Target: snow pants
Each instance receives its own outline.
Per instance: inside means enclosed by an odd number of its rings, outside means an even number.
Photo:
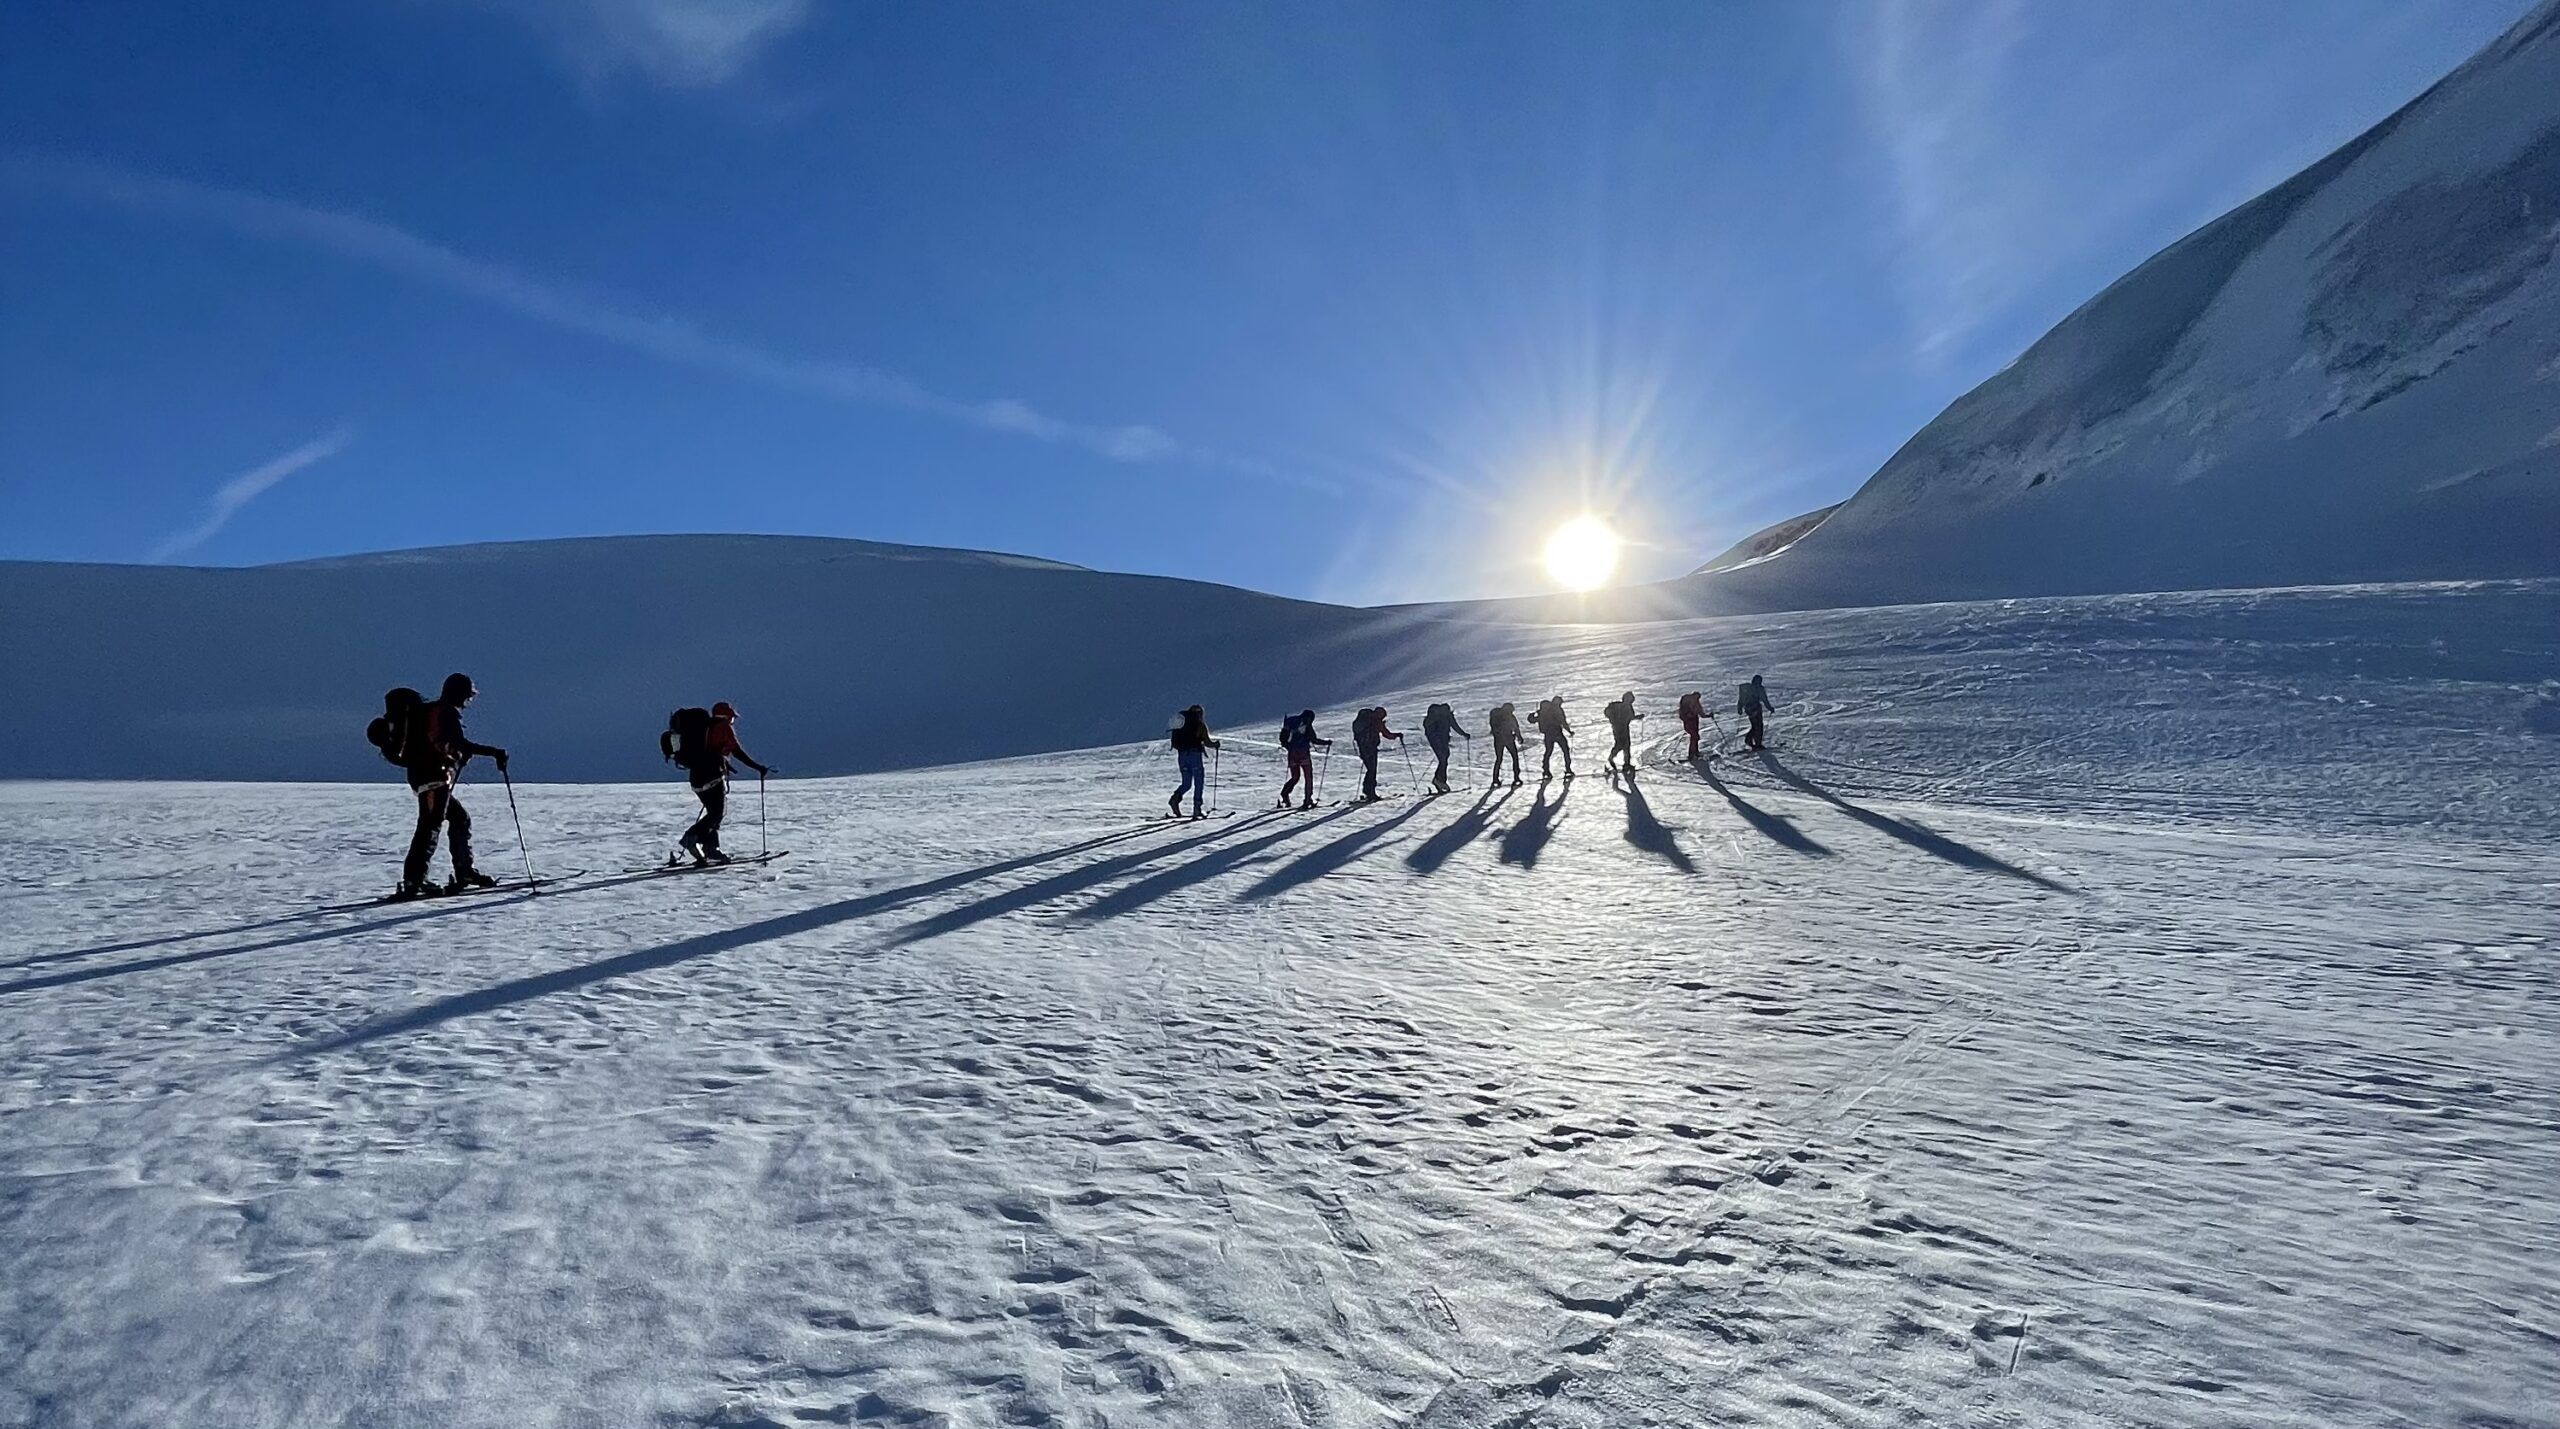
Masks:
[[[1496,740],[1493,751],[1493,782],[1499,783],[1504,757],[1508,754],[1512,769],[1512,776],[1515,781],[1521,777],[1521,744],[1516,740]]]
[[[1181,778],[1177,789],[1169,802],[1177,814],[1182,800],[1187,793],[1192,799],[1192,811],[1196,816],[1202,813],[1206,790],[1205,750],[1197,749],[1178,749],[1176,753]]]
[[[1688,739],[1687,758],[1693,762],[1701,757],[1700,740],[1700,722],[1694,718],[1684,717],[1681,722]]]
[[[681,841],[684,845],[706,852],[717,852],[725,809],[727,776],[716,774],[707,778],[695,777],[692,787],[704,809],[702,816],[686,830]]]
[[[1446,790],[1448,782],[1448,766],[1452,747],[1448,736],[1443,735],[1436,738],[1426,735],[1426,740],[1435,755],[1434,783],[1436,788]]]
[[[414,886],[424,883],[440,829],[447,835],[455,878],[461,878],[475,872],[471,844],[472,821],[466,809],[458,802],[452,783],[438,781],[411,786],[418,802],[417,820],[403,869],[403,883]]]
[[[1542,777],[1551,774],[1553,761],[1556,751],[1560,748],[1564,751],[1566,772],[1571,775],[1573,768],[1569,737],[1562,730],[1545,733],[1542,760]]]
[[[1303,777],[1306,787],[1305,799],[1311,803],[1315,795],[1315,778],[1312,763],[1312,749],[1293,749],[1286,750],[1288,776],[1279,797],[1279,803],[1288,804]]]
[[[1622,761],[1625,766],[1631,768],[1634,763],[1631,746],[1631,729],[1614,730],[1612,747],[1604,763],[1617,763]]]
[[[1755,751],[1764,747],[1764,711],[1757,706],[1744,711],[1748,720],[1748,727],[1745,738],[1746,747]]]
[[[1357,747],[1364,772],[1362,798],[1373,800],[1377,798],[1378,762],[1380,747],[1375,744],[1363,744]]]

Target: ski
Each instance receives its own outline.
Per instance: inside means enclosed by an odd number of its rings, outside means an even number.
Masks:
[[[755,867],[771,863],[788,855],[793,850],[785,849],[757,855],[735,856],[724,862],[707,862],[697,863],[677,861],[623,870],[626,876],[704,872],[727,868]]]
[[[359,911],[411,903],[425,903],[505,893],[538,893],[542,888],[584,876],[587,870],[578,870],[558,876],[505,880],[488,886],[449,890],[436,885],[419,894],[403,897],[397,893],[364,900],[325,905],[314,911],[323,914]]]

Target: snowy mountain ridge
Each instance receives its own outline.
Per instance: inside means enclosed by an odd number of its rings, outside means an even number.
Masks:
[[[1657,618],[1679,614],[2142,590],[2227,588],[2560,574],[2560,0],[2550,0],[2402,110],[2286,182],[2180,240],[2104,290],[1917,433],[1847,502],[1774,559],[1596,599],[1528,599],[1510,607],[1532,618]]]

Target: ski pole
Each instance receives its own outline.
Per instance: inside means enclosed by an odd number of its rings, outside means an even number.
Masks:
[[[1215,812],[1220,808],[1217,797],[1222,766],[1222,744],[1210,750],[1212,755],[1209,797],[1209,810]]]
[[[537,883],[532,871],[516,800],[512,787],[511,774],[502,763],[500,768],[519,845],[520,856],[528,885]]]
[[[1419,791],[1418,777],[1415,772],[1409,741],[1399,740],[1399,746],[1408,768],[1408,791]]]
[[[1321,803],[1321,790],[1329,771],[1332,747],[1329,743],[1325,746],[1321,769],[1313,776],[1310,798]]]
[[[770,854],[767,826],[766,772],[759,769],[759,834],[760,856],[769,858]]]

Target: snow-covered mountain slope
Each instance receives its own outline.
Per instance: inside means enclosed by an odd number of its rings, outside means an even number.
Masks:
[[[519,787],[536,864],[595,871],[543,895],[322,914],[317,905],[388,887],[409,808],[396,786],[0,786],[0,1423],[47,1426],[1112,1425],[1120,1429],[1991,1424],[2538,1425],[2560,1399],[2560,987],[2552,953],[2560,886],[2560,582],[2521,585],[2029,601],[1534,632],[1539,644],[1389,705],[1570,695],[1595,765],[1593,699],[1634,685],[1648,710],[1642,775],[1270,817],[1268,756],[1238,738],[1223,757],[1230,821],[1146,826],[1171,780],[1152,745],[774,787],[771,868],[629,879],[690,813],[680,785]],[[1758,667],[1780,694],[1775,758],[1680,767],[1659,711]],[[503,799],[472,785],[490,866],[516,859]]]
[[[1374,685],[1384,671],[1423,672],[1463,653],[1417,617],[1318,605],[1195,582],[1110,574],[1020,557],[809,538],[682,535],[520,543],[413,551],[242,570],[0,562],[0,667],[10,671],[10,698],[0,702],[0,777],[371,778],[387,771],[361,735],[391,686],[433,689],[449,670],[469,671],[485,693],[471,713],[474,735],[524,756],[524,778],[644,778],[659,768],[655,739],[674,705],[733,701],[749,749],[804,775],[876,769],[1087,745],[1153,730],[1193,699],[1254,719]]]
[[[1839,508],[1839,503],[1828,506],[1774,523],[1747,536],[1698,568],[1694,575],[1730,569],[1752,561],[1763,559],[1789,548]]]
[[[2414,102],[2311,168],[2175,244],[2106,289],[1916,434],[1852,499],[1779,558],[1607,596],[1514,601],[1512,615],[1599,619],[2082,592],[2217,588],[2560,573],[2560,0],[2551,0]]]

